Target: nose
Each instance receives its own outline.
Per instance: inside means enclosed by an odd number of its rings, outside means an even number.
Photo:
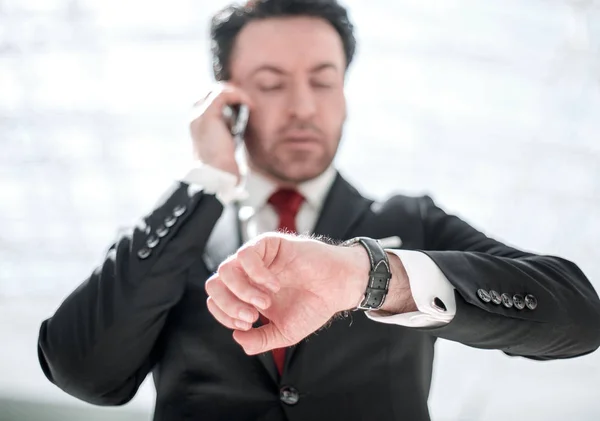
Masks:
[[[292,116],[299,120],[304,120],[312,118],[315,115],[317,107],[315,95],[308,82],[296,82],[291,91],[289,106],[289,111]]]

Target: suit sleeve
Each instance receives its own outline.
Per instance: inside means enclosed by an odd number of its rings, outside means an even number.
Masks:
[[[223,205],[215,197],[185,183],[176,183],[163,197],[154,210],[127,234],[123,234],[109,250],[101,263],[85,281],[65,299],[53,316],[42,323],[39,334],[38,353],[41,366],[48,379],[66,392],[82,400],[99,405],[121,405],[131,400],[156,361],[160,352],[156,345],[170,310],[179,302],[184,292],[188,269],[201,253],[216,222],[222,213]]]
[[[596,292],[588,279],[574,263],[559,257],[527,253],[505,245],[486,236],[455,216],[446,214],[427,196],[421,200],[420,211],[424,226],[425,253],[432,259],[455,288],[456,314],[450,323],[442,327],[422,329],[436,336],[479,348],[501,350],[511,356],[516,355],[540,360],[570,358],[591,353],[600,346],[600,302]],[[492,300],[492,291],[500,296],[502,300]]]

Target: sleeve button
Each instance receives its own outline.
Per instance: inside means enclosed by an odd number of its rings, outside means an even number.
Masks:
[[[477,294],[478,296],[483,302],[488,303],[492,300],[491,299],[490,295],[486,290],[482,289],[478,289]]]
[[[513,306],[513,300],[509,294],[505,293],[503,293],[501,297],[502,299],[502,304],[507,308],[512,308]]]
[[[164,226],[160,226],[160,227],[156,229],[156,234],[159,238],[163,238],[164,237],[168,234],[169,230],[168,228]]]
[[[531,310],[535,310],[537,307],[537,300],[534,295],[528,294],[525,297],[525,304],[527,308]]]
[[[139,250],[137,254],[139,258],[143,260],[148,258],[151,254],[151,250],[148,248],[141,248],[143,249]]]
[[[174,226],[177,220],[177,217],[173,215],[172,216],[168,216],[164,221],[164,226],[168,228]]]
[[[173,214],[175,217],[179,217],[185,213],[187,209],[186,205],[177,205],[173,210]]]

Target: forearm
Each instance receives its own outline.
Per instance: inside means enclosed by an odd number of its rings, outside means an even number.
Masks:
[[[481,253],[455,251],[407,252],[403,253],[419,253],[435,271],[424,263],[412,268],[410,274],[397,253],[388,253],[392,275],[387,296],[380,310],[369,312],[367,316],[378,322],[423,329],[437,336],[479,348],[498,349],[512,355],[520,355],[538,359],[566,358],[593,352],[600,344],[600,302],[592,286],[576,265],[563,259],[546,256],[537,256],[512,250],[510,258]],[[420,311],[420,307],[431,303],[417,304],[411,284],[422,289],[424,285],[436,285],[426,277],[439,276],[444,279],[441,290],[428,288],[426,295],[433,301],[437,293],[451,299],[452,315],[448,318],[440,317],[440,321]],[[361,300],[367,285],[368,260],[357,247],[351,259],[357,263],[352,308]],[[495,291],[513,301],[503,302],[483,301],[479,291]],[[528,294],[535,299],[535,306],[530,302],[526,306],[524,299]],[[513,303],[515,295],[523,300],[518,306]],[[438,317],[446,311],[437,309]]]
[[[446,326],[427,330],[431,333],[443,338],[460,342],[473,347],[499,349],[512,355],[519,355],[539,359],[568,358],[593,352],[600,344],[600,304],[597,294],[583,273],[572,263],[560,258],[525,254],[521,257],[502,257],[470,252],[441,251],[437,252],[426,252],[437,264],[456,288],[457,312],[453,321]],[[529,294],[535,298],[535,306],[516,306],[512,303],[485,301],[478,294],[478,290],[494,291],[512,298],[516,295],[523,297]]]
[[[169,311],[180,299],[185,289],[187,269],[201,254],[212,228],[222,212],[222,205],[212,196],[190,192],[186,185],[181,185],[137,227],[130,233],[121,237],[109,251],[104,261],[83,284],[68,297],[50,319],[44,322],[40,331],[39,344],[40,361],[48,378],[69,393],[89,401],[105,394],[110,394],[126,386],[132,388],[129,383],[131,376],[144,378],[150,368],[148,362],[155,342],[162,329]]]
[[[456,314],[448,325],[426,330],[437,336],[479,348],[499,349],[511,355],[519,355],[538,359],[567,358],[585,354],[594,351],[600,345],[600,302],[597,294],[590,282],[575,264],[559,257],[535,255],[508,246],[487,236],[456,216],[447,214],[428,197],[420,198],[420,211],[424,234],[423,253],[429,256],[455,289]],[[534,298],[527,304],[524,299],[527,295]],[[519,306],[514,304],[515,295]]]

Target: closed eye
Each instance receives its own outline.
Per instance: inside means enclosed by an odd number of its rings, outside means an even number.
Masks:
[[[282,84],[276,84],[278,85],[261,86],[259,87],[260,91],[265,92],[270,92],[280,90],[284,87],[283,86]]]
[[[321,82],[314,82],[312,83],[313,87],[318,88],[331,88],[333,84]]]

